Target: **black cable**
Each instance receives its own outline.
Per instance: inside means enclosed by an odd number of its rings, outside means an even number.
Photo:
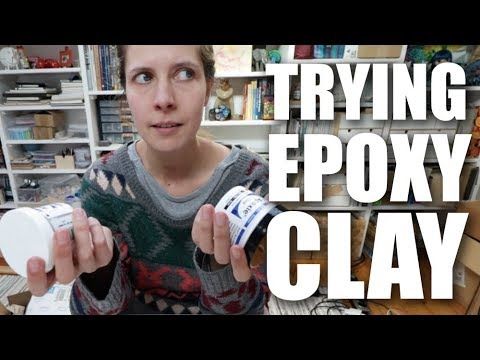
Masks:
[[[343,310],[347,307],[341,302],[337,300],[327,299],[329,298],[324,298],[321,300],[316,304],[314,306],[310,311],[310,315],[324,315],[323,311],[325,308],[328,316],[332,310],[337,310],[339,314],[342,314]],[[318,313],[321,309],[323,313]]]

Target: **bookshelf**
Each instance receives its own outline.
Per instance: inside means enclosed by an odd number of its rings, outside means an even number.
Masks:
[[[121,101],[123,94],[123,90],[116,88],[119,82],[115,76],[118,65],[118,60],[112,60],[115,56],[116,51],[110,46],[104,45],[84,45],[83,50],[86,68],[85,76],[88,80],[88,97],[86,101],[87,115],[92,125],[91,131],[94,155],[97,159],[103,152],[118,149],[118,141],[123,139],[117,133],[105,133],[102,126],[111,127],[104,124],[102,111],[107,111],[104,107],[110,106],[109,102]],[[208,119],[208,111],[213,107],[216,98],[214,90],[209,102],[204,111],[201,126],[208,135],[217,141],[227,144],[243,144],[255,151],[262,153],[268,153],[268,134],[285,132],[286,122],[270,120],[264,121],[251,118],[237,119],[225,121],[212,121]],[[245,83],[264,79],[273,78],[262,71],[251,71],[217,72],[216,77],[216,83],[221,79],[229,79],[234,89],[235,106],[242,107],[240,98],[243,94]],[[137,136],[134,130],[133,134],[125,134],[127,139],[135,139]],[[111,145],[100,144],[103,139],[111,140]],[[110,68],[111,72],[103,74],[106,68]],[[105,79],[110,76],[110,80]]]
[[[21,205],[35,206],[35,203],[20,201],[17,190],[25,177],[41,178],[63,175],[82,175],[85,169],[11,169],[10,159],[24,146],[39,146],[43,149],[56,149],[68,146],[75,147],[88,146],[92,160],[97,159],[102,153],[117,150],[122,144],[102,145],[100,101],[115,101],[121,99],[124,92],[118,86],[118,80],[115,78],[117,63],[113,56],[115,52],[113,46],[107,45],[102,48],[89,45],[67,45],[74,50],[75,63],[73,68],[0,70],[0,89],[1,93],[13,87],[16,81],[41,81],[56,84],[61,80],[78,75],[83,79],[82,84],[83,104],[55,106],[46,104],[34,105],[0,105],[0,137],[2,149],[5,155],[6,167],[0,169],[0,178],[7,178],[12,186],[12,198],[0,206],[0,210],[14,208]],[[242,144],[268,158],[268,134],[301,133],[294,125],[299,118],[300,102],[292,99],[290,103],[290,121],[282,121],[255,119],[248,117],[224,121],[210,121],[208,114],[215,104],[216,97],[214,90],[203,114],[201,126],[217,141],[229,144]],[[453,126],[446,123],[444,127],[429,123],[422,127],[387,122],[371,123],[367,119],[373,107],[373,101],[368,96],[361,100],[361,110],[365,120],[356,125],[343,119],[346,105],[344,97],[335,100],[335,125],[331,131],[342,139],[345,144],[355,134],[363,132],[375,132],[387,141],[389,134],[407,131],[411,134],[436,131],[441,133],[445,131],[452,136],[458,133],[471,133],[473,118],[471,109],[466,121]],[[85,136],[66,139],[30,140],[13,140],[8,137],[7,124],[16,114],[28,111],[41,111],[44,110],[58,110],[64,112],[68,122],[87,124]],[[378,211],[444,211],[450,209],[440,206],[428,206],[421,204],[386,204],[366,206],[361,204],[337,205],[330,203],[299,203],[288,207],[298,210],[318,212],[337,211],[349,211],[364,219],[367,223],[372,214]],[[402,44],[397,57],[360,58],[352,56],[339,59],[295,59],[295,45],[267,45],[281,52],[282,62],[305,63],[323,63],[333,65],[337,63],[386,63],[390,64],[404,62],[407,46]],[[228,79],[233,89],[235,114],[242,113],[245,85],[254,82],[270,81],[274,79],[262,71],[249,71],[216,73],[217,80]],[[56,58],[63,46],[51,45],[34,45],[25,47],[28,54]],[[470,107],[480,99],[480,86],[467,86]],[[480,183],[476,178],[468,199],[477,199]],[[298,160],[300,168],[304,159],[302,153],[290,154],[289,158]],[[424,163],[436,167],[438,163],[434,157],[427,157]],[[471,158],[464,162],[476,168],[479,164],[478,158]],[[109,72],[102,75],[101,69],[110,68]],[[394,164],[395,160],[389,157],[389,163]],[[292,91],[295,84],[292,78]]]
[[[55,199],[50,195],[42,193],[40,201],[25,202],[23,185],[26,178],[46,184],[50,181],[61,181],[66,178],[80,182],[80,178],[87,168],[57,168],[53,157],[66,148],[76,150],[86,155],[87,159],[92,157],[92,152],[88,121],[88,108],[83,101],[87,96],[83,81],[71,82],[72,79],[83,79],[84,63],[81,58],[82,46],[75,45],[23,45],[24,50],[31,63],[37,58],[59,60],[59,53],[67,46],[73,51],[73,62],[71,67],[14,69],[0,68],[0,141],[5,160],[5,167],[0,169],[0,187],[8,185],[6,202],[0,204],[0,210],[7,210],[28,204],[30,206],[38,206],[47,202],[64,201],[63,197]],[[34,114],[47,111],[57,113],[62,118],[60,122],[50,125],[49,136],[33,134],[34,126],[40,126],[34,123]],[[46,168],[38,167],[39,162],[26,168],[18,168],[12,165],[11,160],[22,158],[28,151],[39,156],[48,156],[42,160],[51,164]],[[51,97],[37,101],[18,100],[12,97],[11,93],[22,94],[32,92],[32,86],[40,99],[50,89],[56,90]],[[25,124],[26,130],[21,134],[12,130],[21,122]],[[57,139],[52,135],[59,132],[63,129],[65,133]],[[32,188],[33,193],[44,191]],[[22,83],[42,85],[18,85]],[[0,49],[6,46],[0,44]],[[67,93],[70,98],[66,101]]]
[[[468,134],[472,132],[472,128],[475,117],[472,107],[480,104],[479,86],[466,86],[467,96],[467,119],[463,121],[442,122],[429,119],[425,122],[401,121],[371,121],[373,106],[371,88],[367,83],[372,79],[368,79],[360,102],[362,122],[345,121],[345,113],[346,103],[343,94],[337,88],[338,77],[334,64],[341,63],[350,63],[352,67],[359,63],[400,63],[404,61],[407,46],[402,46],[399,58],[370,61],[346,59],[294,59],[294,45],[283,45],[279,47],[286,62],[297,63],[321,63],[330,65],[334,71],[336,80],[333,90],[335,98],[335,118],[333,122],[323,121],[310,122],[306,121],[300,121],[300,100],[290,100],[290,118],[287,132],[293,134],[299,134],[299,141],[301,145],[303,135],[307,133],[328,133],[338,136],[342,143],[345,163],[345,148],[348,142],[354,135],[367,132],[374,133],[380,136],[389,144],[389,135],[397,133],[407,133],[410,139],[415,134],[427,133],[432,134],[436,133],[447,134],[451,141],[456,134]],[[346,179],[339,183],[329,184],[337,192],[333,195],[325,196],[327,189],[324,188],[324,201],[320,203],[309,202],[287,203],[282,204],[290,210],[306,211],[315,214],[324,214],[328,212],[350,212],[358,219],[363,219],[366,227],[363,231],[361,241],[358,246],[352,249],[354,257],[359,258],[364,249],[369,224],[376,219],[378,212],[438,212],[440,219],[446,212],[455,212],[455,204],[439,203],[438,198],[431,203],[393,203],[383,200],[378,204],[363,204],[352,201],[346,204]],[[478,178],[478,168],[480,164],[478,158],[467,158],[464,168],[469,184],[465,185],[466,200],[474,200],[479,198],[480,182]],[[424,163],[426,167],[438,168],[438,161],[430,143]],[[288,158],[296,161],[300,171],[303,167],[304,157],[302,152],[290,151]],[[315,255],[303,255],[294,252],[292,264],[315,260]],[[290,175],[288,185],[302,188],[301,182],[295,182],[295,175]],[[394,166],[395,162],[391,146],[387,145],[389,152],[388,163]],[[291,82],[292,95],[297,79],[293,76]],[[431,181],[436,182],[434,186],[438,186],[438,176]],[[389,89],[390,99],[392,90],[390,83]],[[436,187],[437,194],[442,190]],[[392,118],[391,107],[389,119]],[[299,198],[303,201],[303,195]]]
[[[81,69],[78,67],[73,67],[69,68],[54,68],[34,69],[30,69],[8,70],[0,70],[0,76],[7,75],[32,75],[55,74],[71,74],[80,73]]]

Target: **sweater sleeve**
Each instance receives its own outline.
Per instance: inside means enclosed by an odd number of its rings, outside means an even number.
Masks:
[[[129,276],[129,263],[128,248],[125,243],[117,222],[114,217],[114,212],[109,205],[109,196],[98,189],[88,179],[88,171],[82,182],[82,208],[86,211],[87,215],[97,218],[101,224],[110,228],[114,236],[115,245],[114,256],[110,264],[90,274],[83,274],[75,280],[72,290],[70,302],[71,314],[117,314],[127,309],[134,296],[134,291]]]
[[[202,312],[206,314],[264,314],[264,309],[266,296],[262,285],[260,281],[256,276],[252,276],[247,282],[240,283],[234,278],[232,266],[230,264],[218,270],[211,271],[204,265],[209,262],[209,255],[205,254],[198,248],[195,251],[194,260],[195,266],[201,282],[202,288],[199,306]]]
[[[209,255],[204,254],[197,248],[195,252],[194,261],[202,286],[202,291],[199,305],[203,313],[216,314],[264,314],[269,297],[269,291],[266,280],[266,275],[265,266],[261,265],[251,268],[252,276],[247,282],[241,283],[234,278],[232,266],[230,265],[214,271],[209,271],[208,267],[209,261]],[[239,184],[244,186],[260,196],[268,198],[268,163],[256,154],[251,153],[251,158],[246,167],[243,180]]]

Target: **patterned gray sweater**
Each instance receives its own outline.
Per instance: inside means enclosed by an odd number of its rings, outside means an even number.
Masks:
[[[81,189],[82,205],[88,215],[96,218],[113,231],[116,245],[111,263],[91,274],[83,274],[75,281],[70,302],[72,314],[162,313],[205,313],[228,314],[262,313],[266,302],[268,290],[263,269],[252,269],[254,275],[248,282],[240,283],[235,280],[230,265],[216,271],[207,271],[202,268],[206,255],[196,248],[191,238],[191,230],[196,213],[203,204],[209,203],[215,205],[228,190],[237,185],[242,185],[265,197],[268,192],[268,164],[258,155],[242,147],[234,147],[229,155],[217,168],[207,184],[186,197],[175,198],[168,195],[143,167],[134,149],[134,145],[130,143],[130,151],[127,145],[94,163],[84,176]]]

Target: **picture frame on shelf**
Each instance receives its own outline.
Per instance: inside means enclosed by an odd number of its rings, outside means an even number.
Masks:
[[[216,72],[221,73],[244,72],[252,72],[252,61],[253,45],[213,45]]]

